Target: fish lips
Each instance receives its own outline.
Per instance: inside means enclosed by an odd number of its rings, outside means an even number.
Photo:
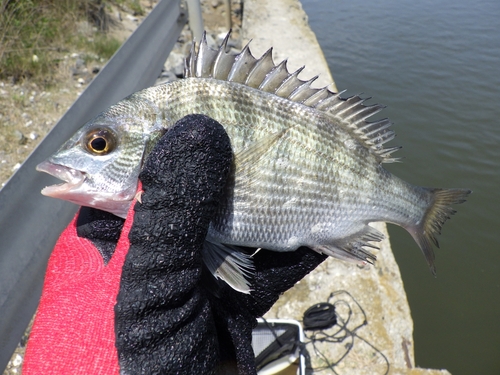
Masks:
[[[65,182],[61,184],[57,184],[45,187],[41,192],[42,194],[50,197],[59,198],[66,195],[71,191],[78,189],[84,182],[86,177],[84,173],[80,171],[57,164],[51,162],[47,160],[37,165],[36,170],[38,171],[47,173]]]
[[[97,193],[90,190],[86,183],[87,179],[87,173],[46,160],[35,167],[37,171],[44,172],[64,181],[63,183],[45,187],[41,192],[43,195],[68,201],[78,205],[92,207],[109,212],[119,217],[126,218],[129,209],[138,187],[137,184],[123,191],[106,194],[101,192]]]

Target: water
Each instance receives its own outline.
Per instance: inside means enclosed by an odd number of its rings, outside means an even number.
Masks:
[[[413,317],[416,360],[417,367],[446,368],[454,375],[477,374],[500,374],[500,237],[498,212],[500,204],[500,0],[467,1],[463,0],[383,0],[375,2],[356,0],[302,0],[312,28],[316,33],[339,89],[348,89],[348,94],[365,93],[389,107],[381,113],[392,120],[398,136],[392,143],[404,146],[397,156],[404,157],[403,163],[386,165],[392,172],[410,182],[424,186],[469,188],[474,191],[467,203],[456,207],[459,213],[445,225],[440,239],[441,249],[437,250],[437,278],[432,277],[418,248],[406,232],[393,226],[389,227],[393,249],[401,270]]]

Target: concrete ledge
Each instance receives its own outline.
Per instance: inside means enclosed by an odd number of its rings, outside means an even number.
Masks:
[[[391,249],[385,224],[377,223],[375,227],[387,236],[381,244],[376,265],[363,268],[333,259],[329,259],[282,297],[268,314],[266,318],[290,318],[301,320],[305,310],[316,303],[329,301],[336,304],[336,312],[345,322],[345,329],[339,332],[338,325],[326,332],[334,336],[337,342],[317,345],[330,363],[337,363],[334,370],[340,374],[404,374],[408,375],[433,374],[450,375],[447,370],[427,370],[414,368],[413,324],[399,269]],[[277,62],[289,57],[290,71],[306,64],[306,69],[300,74],[303,80],[319,74],[318,86],[324,86],[333,82],[326,61],[315,36],[308,24],[307,16],[298,0],[244,0],[242,34],[244,42],[252,39],[251,49],[255,56],[261,56],[269,47],[274,47],[274,58]],[[326,361],[316,354],[313,346],[308,343],[307,348],[312,357],[313,367],[325,366]],[[334,83],[331,88],[336,91]]]

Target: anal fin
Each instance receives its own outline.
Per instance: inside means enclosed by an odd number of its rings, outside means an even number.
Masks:
[[[361,230],[352,235],[327,244],[323,244],[312,247],[313,250],[331,256],[335,258],[353,263],[372,264],[376,261],[376,257],[368,248],[376,249],[380,249],[370,242],[379,242],[386,237],[380,232],[374,228],[366,224]]]
[[[226,282],[233,289],[242,293],[247,294],[251,293],[251,288],[249,280],[253,277],[254,268],[253,261],[251,256],[239,251],[237,247],[214,242],[206,240],[203,247],[202,256],[204,262],[210,272],[216,279],[220,279]]]

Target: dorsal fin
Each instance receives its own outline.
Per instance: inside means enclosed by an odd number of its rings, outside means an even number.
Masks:
[[[387,119],[371,122],[367,119],[380,111],[385,107],[377,104],[371,105],[364,105],[366,100],[357,95],[346,98],[339,97],[343,92],[338,93],[332,92],[328,87],[318,88],[310,87],[317,76],[307,81],[301,80],[298,76],[303,67],[292,73],[288,71],[286,59],[276,65],[272,58],[272,48],[258,59],[252,55],[248,44],[236,55],[227,52],[227,43],[231,32],[229,32],[218,49],[214,49],[208,46],[205,32],[197,49],[195,41],[185,63],[185,77],[210,78],[238,83],[267,92],[310,107],[328,114],[341,122],[359,142],[369,148],[378,158],[382,162],[393,162],[398,159],[390,157],[399,147],[384,148],[384,144],[395,137],[394,131],[390,129],[391,122]]]

